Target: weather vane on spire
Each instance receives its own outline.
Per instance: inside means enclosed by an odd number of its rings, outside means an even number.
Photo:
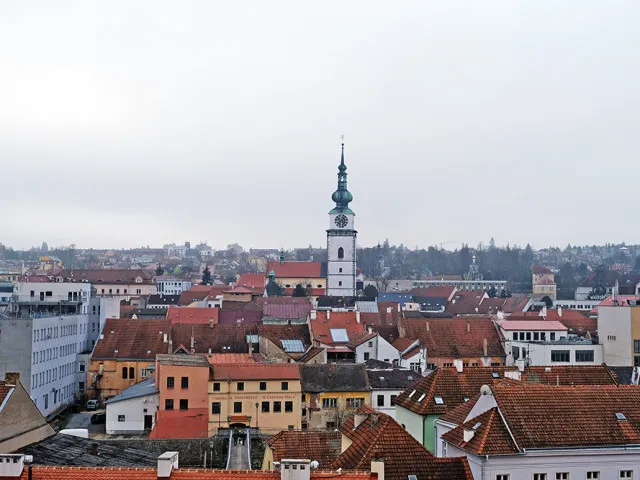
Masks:
[[[340,137],[342,142],[343,144],[344,142],[344,135],[343,133]]]

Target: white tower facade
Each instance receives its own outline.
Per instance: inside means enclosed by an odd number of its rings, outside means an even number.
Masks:
[[[344,159],[344,144],[342,144],[342,153],[338,176],[338,187],[332,196],[332,200],[337,204],[329,213],[330,224],[327,233],[327,250],[328,254],[327,275],[327,296],[356,296],[356,242],[357,232],[354,226],[355,213],[349,208],[349,204],[354,198],[347,188],[347,169]]]

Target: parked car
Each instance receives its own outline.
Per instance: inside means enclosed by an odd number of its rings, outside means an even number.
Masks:
[[[88,400],[87,402],[86,409],[89,410],[97,410],[99,407],[99,401],[94,399],[95,400]]]
[[[106,422],[106,414],[104,413],[97,413],[92,415],[90,420],[92,424],[101,424]]]

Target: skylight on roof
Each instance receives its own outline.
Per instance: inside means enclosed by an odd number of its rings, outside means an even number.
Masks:
[[[384,381],[385,379],[385,377],[381,376],[379,377],[380,381]]]
[[[435,403],[439,405],[443,405],[444,403],[444,401],[442,397],[440,396],[435,396],[434,399]]]
[[[249,334],[247,335],[246,336],[246,342],[249,343],[259,343],[259,335]]]
[[[408,398],[412,398],[412,397],[416,392],[416,390],[414,390],[409,394]]]
[[[470,398],[465,396],[464,399],[464,401],[465,403],[469,401]]]
[[[301,353],[305,351],[303,341],[299,339],[282,339],[281,341],[283,348],[285,352],[294,353]]]
[[[417,476],[415,475],[408,475],[408,480],[417,480]]]
[[[492,377],[495,378],[499,378],[499,373],[497,372],[492,372]]]
[[[349,342],[349,338],[347,330],[344,328],[331,328],[330,331],[331,336],[333,341],[336,342]]]
[[[627,419],[625,415],[622,413],[617,413],[615,414],[618,421],[619,420],[625,420]]]
[[[480,421],[479,423],[478,421],[472,428],[474,429],[472,430],[477,430],[481,425]]]
[[[420,402],[425,398],[426,394],[424,393],[419,397],[418,402]]]

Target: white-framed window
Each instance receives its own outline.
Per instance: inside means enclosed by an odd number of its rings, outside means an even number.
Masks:
[[[443,440],[442,443],[442,449],[441,447],[442,453],[441,457],[446,457],[447,455],[447,442]]]
[[[510,480],[510,474],[497,474],[496,476],[496,480]]]
[[[568,480],[570,479],[570,475],[569,472],[557,472],[555,476],[556,480]]]
[[[586,475],[586,479],[589,480],[600,480],[600,472],[598,471],[587,471]]]
[[[631,470],[621,470],[619,473],[619,478],[622,479],[632,479],[633,477],[633,471]]]
[[[547,480],[547,473],[534,473],[533,476],[533,480]]]

